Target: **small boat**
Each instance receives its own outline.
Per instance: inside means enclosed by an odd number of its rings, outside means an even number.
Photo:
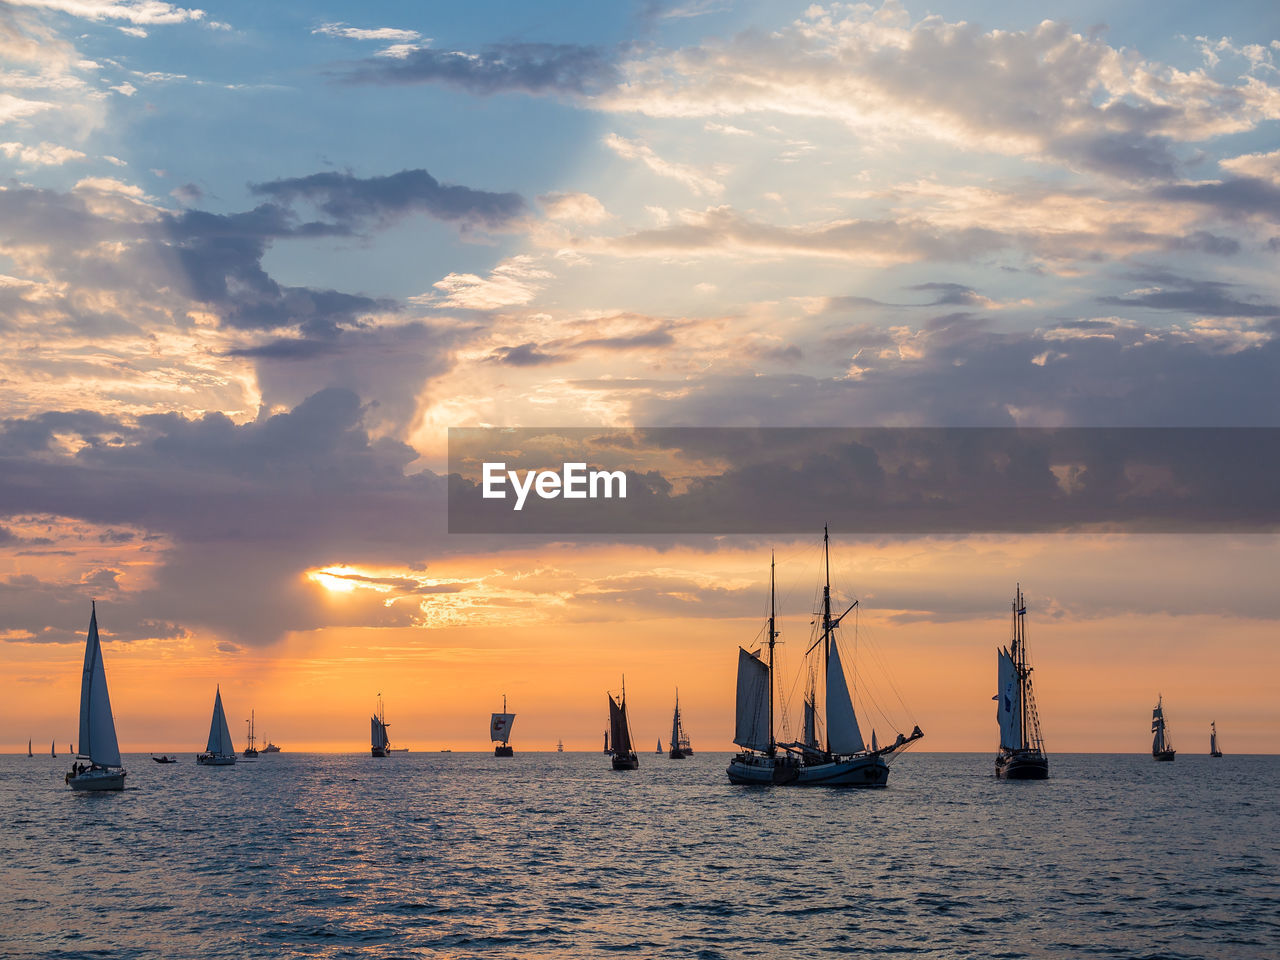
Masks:
[[[1152,755],[1155,760],[1169,762],[1174,761],[1176,756],[1163,712],[1162,701],[1162,695],[1159,695],[1157,704],[1153,710],[1152,721],[1152,731],[1153,735]]]
[[[268,740],[265,746],[261,747],[260,753],[277,753],[281,752],[281,748]]]
[[[56,744],[51,740],[51,757],[55,758],[57,757],[56,748]]]
[[[388,757],[391,752],[391,744],[387,731],[390,724],[386,723],[381,695],[379,693],[377,712],[371,716],[371,756],[376,757]]]
[[[1000,729],[1000,742],[995,764],[996,774],[1000,779],[1019,780],[1040,780],[1048,778],[1048,760],[1044,747],[1031,681],[1032,668],[1028,666],[1025,638],[1026,603],[1018,584],[1014,598],[1011,642],[1008,647],[998,649],[998,692],[992,699],[998,701],[997,716]]]
[[[506,697],[504,693],[503,698],[503,709],[501,713],[491,713],[491,741],[497,744],[494,749],[494,757],[513,757],[513,750],[508,741],[515,715],[507,712]]]
[[[693,753],[690,741],[683,727],[679,708],[678,693],[677,688],[670,745],[668,759],[679,759],[692,757]],[[659,744],[659,752],[661,752],[661,744]]]
[[[34,756],[32,749],[32,742],[29,738],[28,751],[28,757],[31,758]]]
[[[205,753],[196,756],[197,764],[208,766],[223,766],[236,764],[237,756],[229,730],[220,696],[220,685],[216,689],[210,729]]]
[[[805,652],[806,657],[817,653],[810,673],[825,676],[825,744],[817,739],[817,701],[812,689],[806,694],[803,739],[784,743],[777,740],[774,733],[774,649],[776,641],[775,568],[772,559],[770,571],[770,613],[767,623],[768,662],[739,646],[737,681],[735,743],[744,749],[731,762],[726,772],[731,783],[743,785],[886,787],[889,773],[888,757],[924,736],[917,724],[909,737],[899,733],[895,741],[887,746],[868,749],[861,734],[842,662],[835,628],[859,605],[856,600],[839,616],[832,615],[829,563],[829,534],[824,527],[824,557],[826,576],[817,636]]]
[[[171,764],[179,762],[177,757],[170,758],[166,754],[159,757],[152,755],[151,758],[154,762],[161,764]]]
[[[655,754],[661,756],[663,752],[662,744],[660,739],[659,739],[655,750]]]
[[[92,606],[82,676],[79,735],[80,750],[76,761],[89,760],[89,764],[75,763],[65,779],[74,791],[122,791],[127,773],[122,766],[107,686],[96,616],[96,601]]]
[[[557,752],[562,753],[564,752],[564,748],[563,741],[559,740],[557,744]]]
[[[1211,758],[1221,758],[1223,754],[1218,745],[1216,734],[1216,722],[1211,722],[1210,751]]]
[[[248,758],[258,758],[259,752],[256,747],[255,726],[255,712],[251,709],[251,717],[245,721],[248,726],[248,741],[246,749],[243,752],[243,757]]]
[[[616,699],[610,694],[608,698],[609,704],[611,741],[613,745],[611,764],[614,770],[631,770],[638,769],[638,757],[632,746],[632,738],[626,711],[625,690],[625,676],[621,695]]]
[[[613,752],[610,746],[609,737],[609,732],[606,728],[604,732],[604,740],[603,753],[609,756]]]

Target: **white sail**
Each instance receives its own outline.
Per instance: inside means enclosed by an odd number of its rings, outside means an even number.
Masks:
[[[235,754],[235,749],[232,742],[221,699],[219,687],[216,692],[209,736],[207,746],[207,752],[216,755],[230,756]]]
[[[1011,750],[1019,750],[1025,747],[1022,741],[1020,707],[1017,670],[1008,651],[1002,648],[998,653],[998,718],[1001,736],[1001,746]]]
[[[92,613],[87,640],[82,679],[79,734],[80,756],[87,756],[97,765],[107,767],[119,767],[121,762],[106,682],[95,609]]]
[[[491,718],[491,742],[508,742],[515,715],[507,713],[492,713]]]
[[[385,725],[381,722],[377,716],[371,716],[371,746],[375,748],[382,749],[386,748],[388,744],[388,739],[386,734]]]
[[[832,641],[828,664],[826,690],[826,719],[829,748],[832,753],[842,755],[862,752],[865,748],[856,717],[850,693],[840,659],[838,644]]]
[[[770,747],[771,733],[769,729],[769,670],[767,665],[757,657],[740,647],[737,680],[736,725],[734,743],[746,749],[765,751]]]

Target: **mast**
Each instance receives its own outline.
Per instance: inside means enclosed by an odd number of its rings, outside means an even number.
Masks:
[[[1025,616],[1026,610],[1019,582],[1016,586],[1015,611],[1014,659],[1017,666],[1019,684],[1020,726],[1020,743],[1025,750],[1029,743],[1027,727],[1027,675],[1025,644]]]
[[[829,670],[830,654],[830,642],[832,625],[830,591],[829,542],[828,526],[824,524],[824,554],[825,580],[823,594],[823,641],[824,663],[824,677]],[[831,754],[830,733],[830,722],[825,729],[826,739],[826,753]]]
[[[776,741],[774,735],[774,649],[777,635],[776,626],[776,593],[775,584],[776,578],[775,569],[776,563],[774,554],[771,550],[770,597],[770,613],[768,629],[769,635],[768,647],[769,653],[769,738],[768,755],[773,757],[776,753]]]

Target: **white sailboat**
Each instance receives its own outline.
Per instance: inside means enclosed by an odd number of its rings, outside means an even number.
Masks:
[[[1211,758],[1221,758],[1223,754],[1218,745],[1216,734],[1216,721],[1211,722],[1210,751]]]
[[[504,693],[503,700],[503,709],[501,713],[491,713],[491,742],[495,743],[494,757],[513,757],[513,750],[509,743],[509,738],[515,715],[507,712],[506,697]]]
[[[79,732],[80,748],[76,763],[66,779],[72,789],[84,791],[123,790],[126,773],[122,766],[106,681],[96,616],[96,603],[92,604],[82,676]],[[88,766],[78,761],[89,760]]]
[[[198,764],[211,766],[232,765],[237,761],[236,752],[232,741],[220,695],[220,686],[216,691],[206,752],[197,756],[196,760]]]
[[[376,757],[389,757],[391,750],[391,744],[387,730],[390,725],[386,723],[381,695],[379,693],[377,712],[371,716],[371,756]]]
[[[771,559],[768,662],[743,648],[739,648],[735,743],[745,749],[730,762],[727,772],[731,783],[750,785],[815,785],[872,787],[886,787],[889,772],[887,757],[924,736],[917,725],[909,737],[901,734],[888,747],[868,749],[863,741],[843,667],[836,629],[857,603],[838,616],[832,616],[829,563],[829,535],[824,527],[824,559],[827,574],[823,593],[821,632],[805,655],[820,650],[825,683],[825,744],[818,739],[818,711],[814,682],[805,695],[804,729],[801,740],[781,744],[774,736],[774,648],[776,641],[775,570]]]
[[[1174,761],[1176,757],[1176,751],[1173,746],[1167,723],[1163,713],[1162,695],[1159,695],[1157,704],[1153,710],[1152,729],[1153,737],[1152,754],[1154,760],[1169,762]]]
[[[1013,620],[1010,646],[998,650],[998,692],[992,699],[997,701],[997,715],[1000,731],[1000,743],[995,763],[997,776],[1003,779],[1034,780],[1048,779],[1048,759],[1044,746],[1031,680],[1032,667],[1028,666],[1025,636],[1026,603],[1018,584],[1013,604]]]

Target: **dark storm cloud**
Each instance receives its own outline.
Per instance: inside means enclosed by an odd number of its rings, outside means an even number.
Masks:
[[[445,221],[489,228],[501,228],[526,212],[527,204],[519,194],[489,192],[456,185],[442,184],[423,169],[413,169],[386,176],[360,178],[347,173],[327,172],[251,185],[253,192],[287,203],[304,200],[313,204],[345,229],[368,223],[383,225],[411,213],[420,212]]]
[[[390,85],[441,83],[475,94],[488,95],[506,92],[589,95],[617,83],[620,75],[612,61],[598,47],[569,44],[510,43],[485,47],[479,54],[421,48],[400,57],[379,56],[359,62],[340,78],[348,83]]]
[[[538,345],[532,342],[527,342],[514,346],[501,346],[495,349],[487,359],[488,361],[516,367],[534,367],[565,362],[572,357],[544,352]]]
[[[1107,305],[1176,311],[1199,315],[1229,317],[1266,317],[1280,315],[1280,305],[1266,302],[1253,294],[1244,299],[1234,295],[1235,285],[1219,281],[1205,281],[1182,277],[1165,271],[1152,271],[1132,274],[1133,280],[1152,285],[1129,295],[1100,297],[1098,301]]]
[[[1206,253],[1219,256],[1233,256],[1239,253],[1241,248],[1239,242],[1233,238],[1217,235],[1201,229],[1184,236],[1171,238],[1168,243],[1169,250],[1186,250]]]

